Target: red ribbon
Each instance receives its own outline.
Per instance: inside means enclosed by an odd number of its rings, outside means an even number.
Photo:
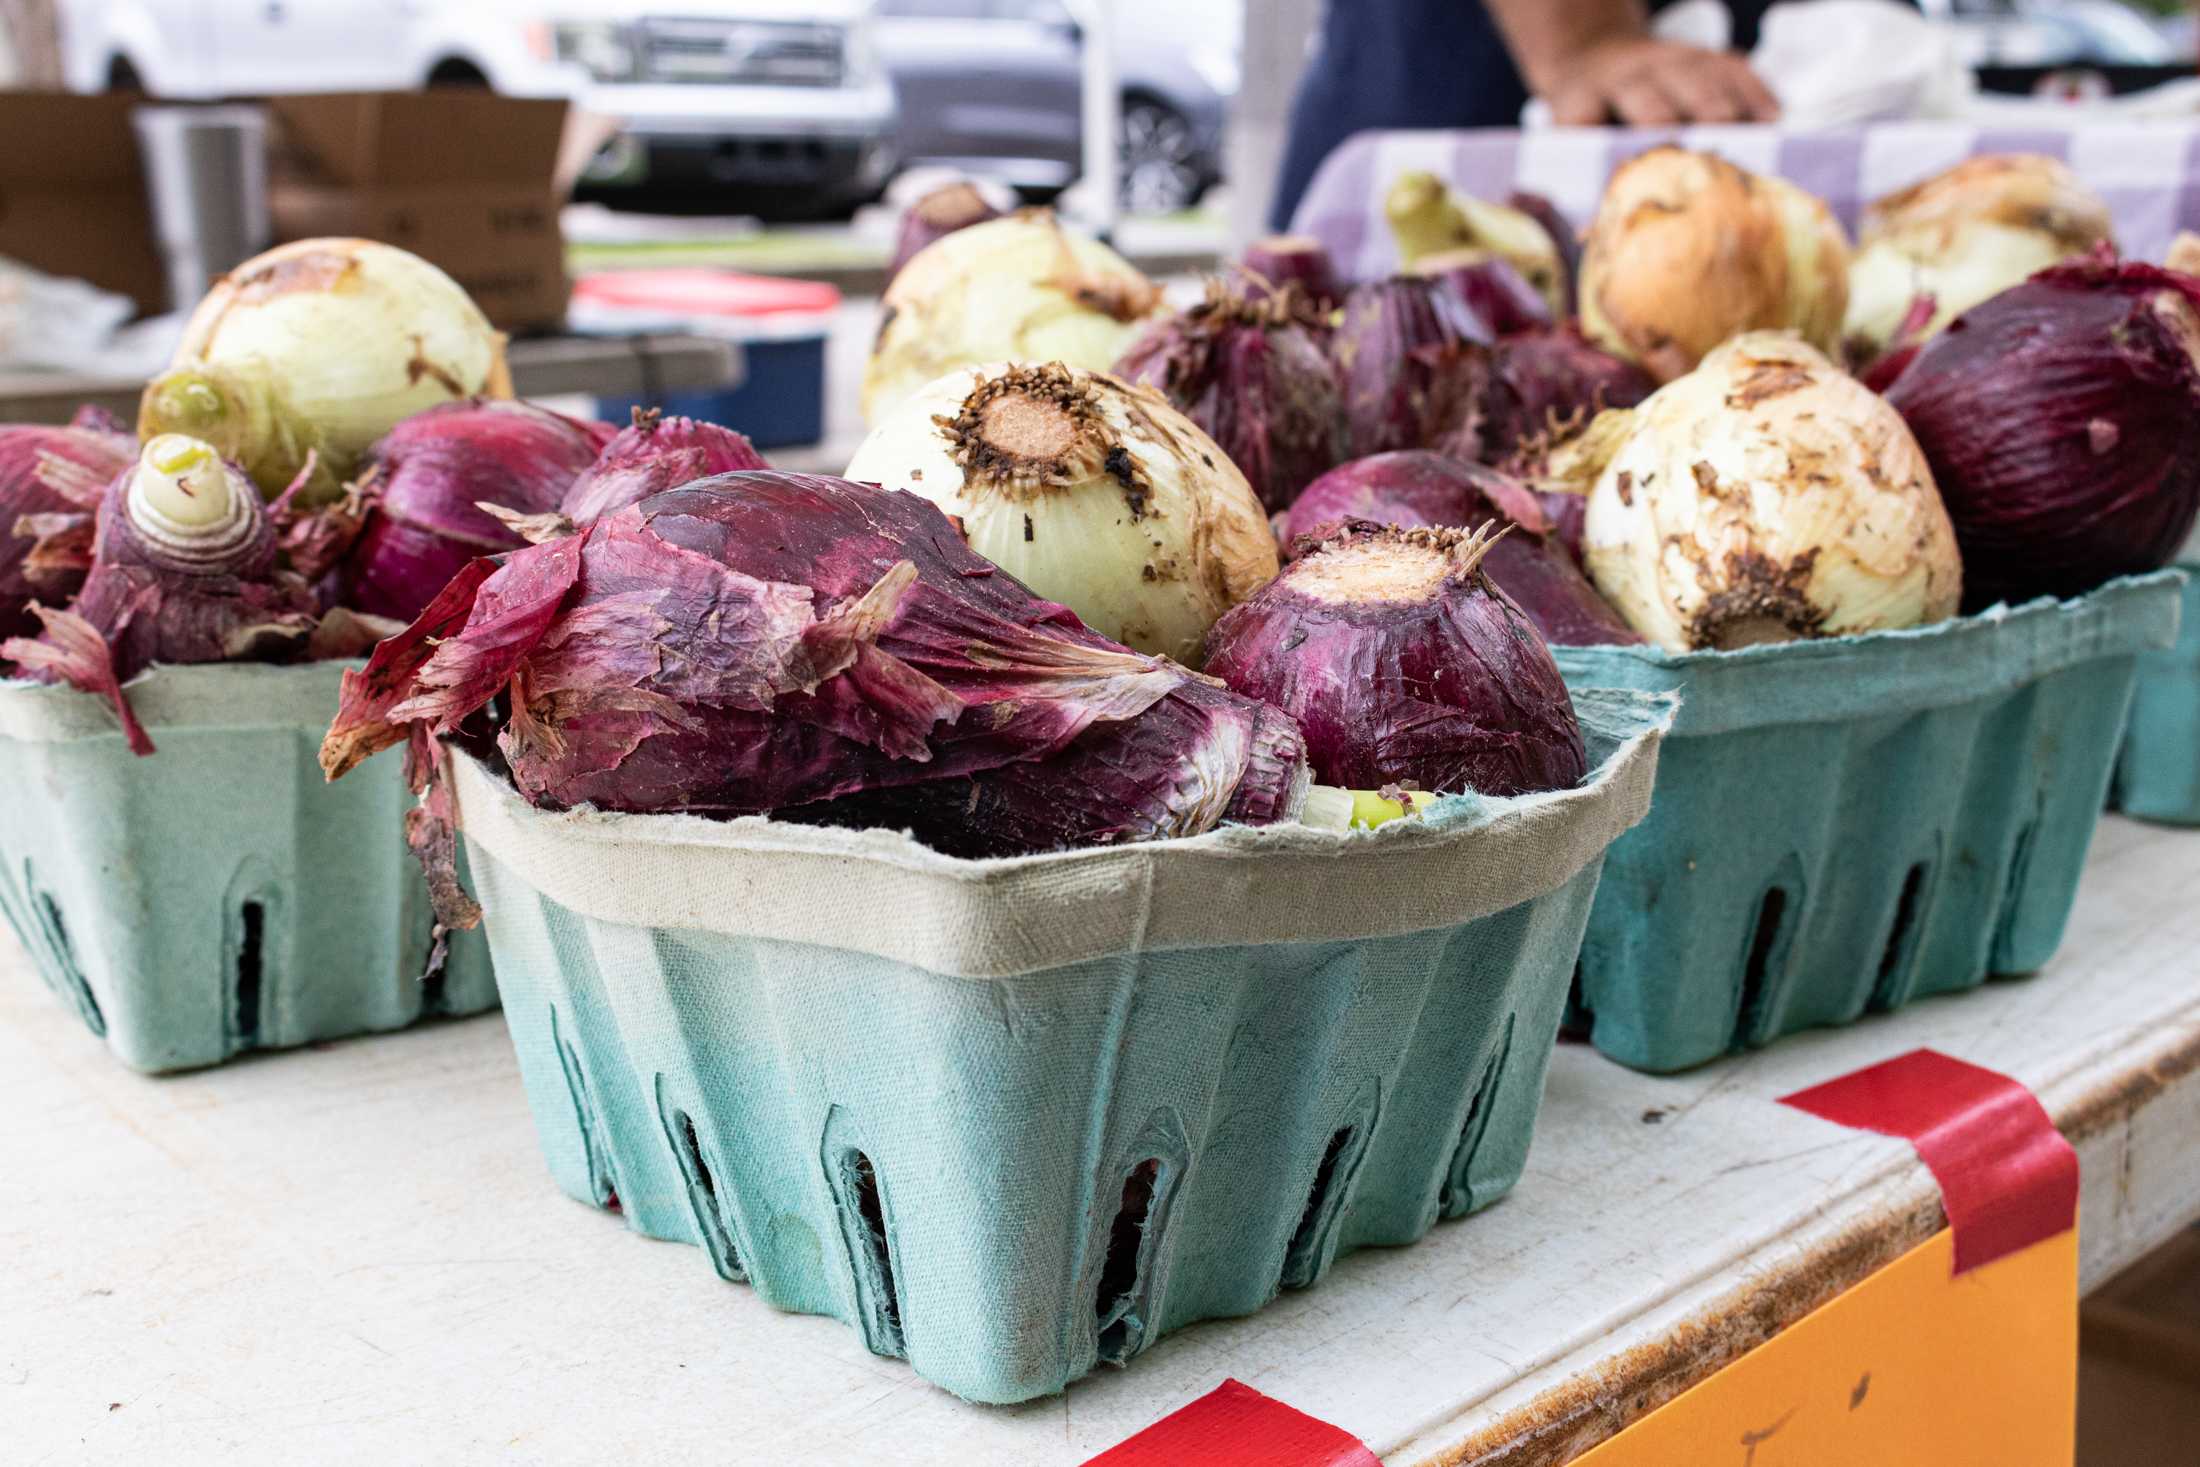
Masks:
[[[1343,1431],[1296,1410],[1233,1379],[1226,1379],[1218,1388],[1088,1461],[1084,1467],[1305,1467],[1381,1467],[1368,1447]]]
[[[1781,1102],[1836,1123],[1910,1140],[1939,1185],[1954,1240],[1954,1272],[1958,1275],[2067,1231],[2076,1225],[2079,1183],[2078,1157],[2031,1092],[2011,1078],[1928,1049],[1921,1049],[1782,1098]]]

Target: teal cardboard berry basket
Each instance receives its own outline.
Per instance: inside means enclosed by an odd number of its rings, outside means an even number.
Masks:
[[[2200,562],[2185,562],[2178,567],[2187,577],[2183,592],[2183,612],[2175,646],[2143,652],[2129,723],[2112,790],[2114,808],[2141,819],[2171,824],[2200,826]]]
[[[2058,946],[2115,761],[2142,653],[2170,645],[2178,624],[2181,576],[2168,572],[2116,581],[2073,601],[2042,600],[1906,631],[1681,655],[1647,647],[1554,648],[1569,685],[1679,693],[1651,814],[1613,846],[1586,937],[1571,1018],[1607,1056],[1640,1070],[1673,1072],[1786,1035],[2042,967]]]
[[[424,882],[403,841],[403,815],[412,803],[398,755],[384,755],[337,786],[324,783],[316,758],[346,663],[275,666],[235,664],[153,668],[127,690],[158,751],[142,759],[131,753],[106,703],[68,688],[0,681],[0,909],[48,985],[125,1064],[148,1073],[212,1066],[238,1054],[403,1027],[428,1014],[470,1014],[496,1005],[485,941],[460,933],[441,976],[424,982],[431,921]]]
[[[1670,700],[1621,693],[1580,698],[1595,770],[1579,789],[1505,800],[1454,799],[1372,832],[1231,828],[1190,839],[980,863],[939,856],[899,833],[532,809],[487,767],[459,756],[454,783],[519,1065],[553,1177],[564,1191],[651,1237],[701,1244],[719,1278],[748,1282],[774,1308],[838,1317],[870,1347],[966,1399],[1004,1404],[1046,1394],[1195,1320],[1254,1312],[1283,1289],[1313,1285],[1343,1251],[1411,1240],[1504,1194],[1520,1173],[1604,849],[1645,810]]]

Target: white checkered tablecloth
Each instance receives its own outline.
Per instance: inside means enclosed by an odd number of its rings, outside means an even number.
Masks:
[[[1517,187],[1546,195],[1577,227],[1589,220],[1609,172],[1627,158],[1665,141],[1714,151],[1753,171],[1783,175],[1826,200],[1852,231],[1863,203],[1980,152],[2042,152],[2063,158],[2110,205],[2121,250],[2129,257],[2158,261],[2179,228],[2200,229],[2200,122],[2154,121],[2063,127],[1996,127],[1940,122],[1885,124],[1838,132],[1793,132],[1774,127],[1731,126],[1668,130],[1575,129],[1370,132],[1351,138],[1325,162],[1296,211],[1293,230],[1321,238],[1347,280],[1376,278],[1396,269],[1396,251],[1381,211],[1383,192],[1399,173],[1412,169],[1432,170],[1469,195],[1496,200]]]

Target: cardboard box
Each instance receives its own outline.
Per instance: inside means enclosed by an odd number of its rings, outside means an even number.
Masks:
[[[561,326],[568,296],[555,169],[567,105],[561,100],[515,99],[484,92],[438,90],[415,93],[347,93],[271,98],[270,215],[278,242],[333,234],[374,238],[412,250],[452,274],[500,329],[516,332]]]
[[[165,310],[168,282],[154,232],[136,137],[129,120],[134,98],[24,92],[0,94],[0,133],[11,145],[0,151],[0,254],[57,276],[80,278],[131,297],[144,312]]]

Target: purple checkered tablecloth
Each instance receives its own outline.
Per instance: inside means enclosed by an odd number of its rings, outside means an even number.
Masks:
[[[1396,269],[1396,250],[1381,213],[1383,191],[1399,173],[1413,168],[1433,171],[1467,194],[1496,200],[1517,187],[1544,194],[1578,227],[1591,216],[1609,172],[1627,158],[1665,141],[1714,151],[1751,170],[1782,175],[1827,200],[1851,230],[1864,203],[1978,153],[2028,151],[2060,156],[2109,203],[2119,245],[2129,257],[2159,260],[2179,228],[2200,229],[2200,122],[2179,121],[2014,129],[1941,122],[1887,124],[1836,132],[1800,132],[1771,127],[1724,126],[1674,130],[1576,129],[1370,132],[1351,138],[1324,163],[1294,216],[1294,230],[1321,238],[1348,280],[1375,278]]]

